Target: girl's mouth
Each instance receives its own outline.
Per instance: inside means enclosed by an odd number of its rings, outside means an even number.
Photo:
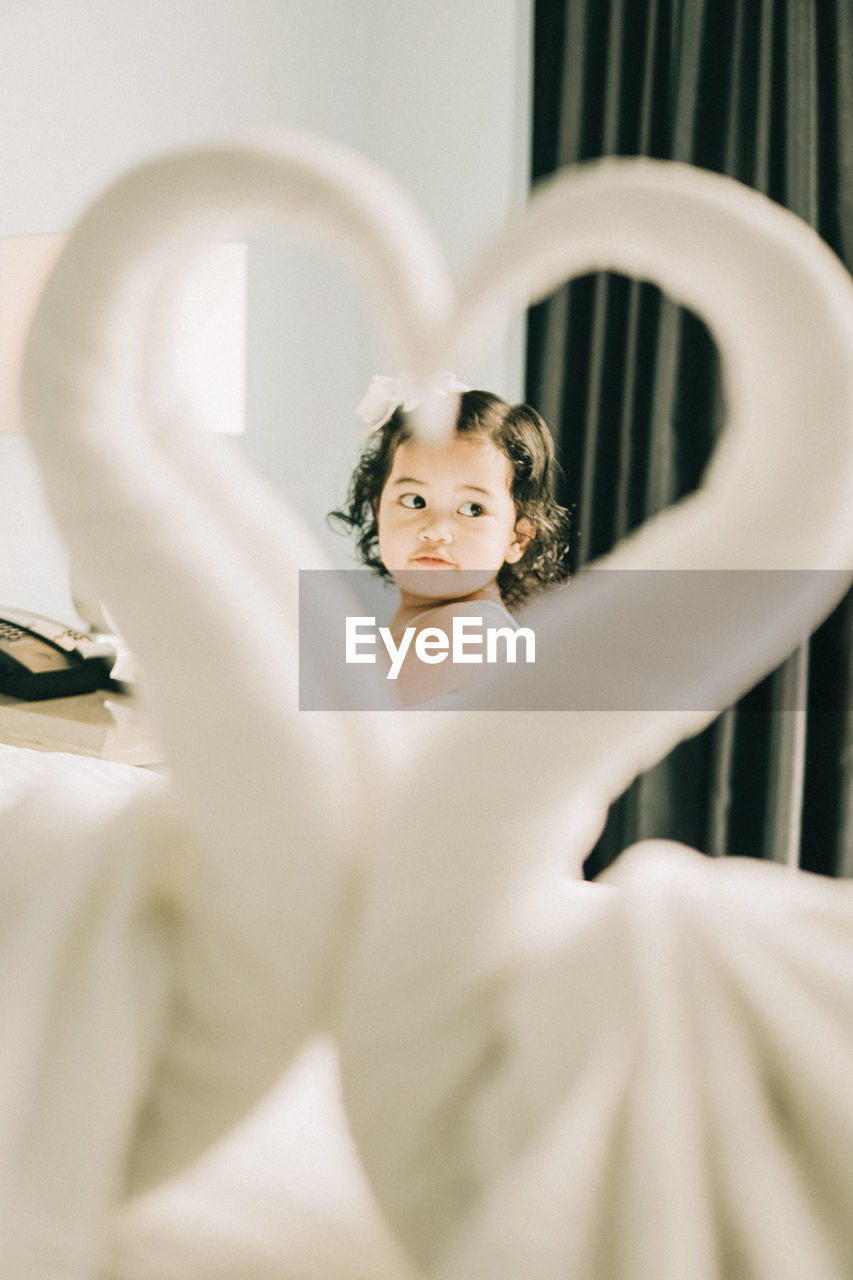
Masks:
[[[414,557],[414,563],[424,568],[435,568],[452,569],[458,567],[450,561],[438,557],[426,555]]]

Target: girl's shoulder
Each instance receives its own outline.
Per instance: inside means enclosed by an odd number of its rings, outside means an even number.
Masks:
[[[410,620],[409,625],[414,626],[420,631],[428,627],[436,627],[446,631],[446,624],[456,617],[465,617],[480,618],[485,626],[496,625],[509,626],[515,629],[518,623],[502,603],[492,600],[469,600],[443,603],[423,611]]]

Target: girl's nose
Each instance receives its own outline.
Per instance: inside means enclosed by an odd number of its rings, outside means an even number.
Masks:
[[[422,541],[436,543],[449,543],[453,537],[453,532],[451,522],[442,516],[431,515],[420,529],[419,536]]]

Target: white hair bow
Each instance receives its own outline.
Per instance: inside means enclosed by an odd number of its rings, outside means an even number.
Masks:
[[[387,423],[398,407],[409,413],[427,400],[464,392],[473,388],[459,381],[453,372],[441,368],[428,386],[419,385],[413,378],[403,373],[396,376],[377,375],[373,377],[366,393],[354,411],[364,420],[368,428],[365,436],[371,436]]]

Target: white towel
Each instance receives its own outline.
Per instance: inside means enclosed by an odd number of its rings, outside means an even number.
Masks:
[[[88,1279],[112,1265],[112,1280],[223,1274],[326,1276],[405,1275],[409,1267],[384,1231],[385,1212],[409,1256],[441,1280],[515,1277],[640,1280],[827,1279],[847,1248],[849,1019],[844,978],[850,955],[848,892],[771,870],[632,856],[611,887],[568,887],[618,791],[778,662],[846,590],[853,551],[853,285],[833,256],[801,223],[733,183],[677,165],[619,161],[563,175],[495,246],[454,307],[446,269],[418,214],[381,171],[331,144],[297,135],[276,144],[223,146],[154,161],[123,179],[85,214],[48,285],[27,346],[23,403],[50,500],[73,553],[134,649],[171,777],[117,803],[67,777],[9,800],[2,814],[4,917],[0,948],[5,1039],[0,1127],[0,1273],[11,1280]],[[299,713],[296,614],[296,569],[323,564],[297,520],[224,445],[197,434],[169,356],[169,282],[206,238],[256,212],[322,235],[373,279],[400,361],[416,377],[442,365],[462,369],[511,313],[573,274],[604,265],[655,279],[710,320],[724,355],[731,422],[700,492],[619,547],[603,568],[626,570],[550,595],[533,615],[550,661],[511,671],[490,696],[507,711],[442,715]],[[347,1152],[345,1174],[277,1146],[275,1106],[202,1165],[194,1165],[271,1093],[314,1035],[332,1030],[340,1048],[349,1145],[328,1060],[306,1058],[323,1150]],[[727,573],[722,597],[696,590],[689,611],[673,608],[658,571]],[[780,571],[781,591],[761,595],[730,570]],[[150,1186],[152,1195],[116,1223],[115,1206]],[[281,1124],[302,1149],[312,1126]]]

